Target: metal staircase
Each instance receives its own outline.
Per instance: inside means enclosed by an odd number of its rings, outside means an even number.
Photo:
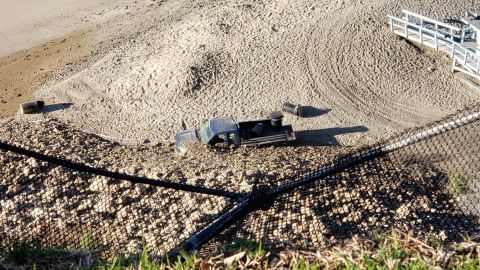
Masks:
[[[392,16],[388,16],[390,29],[394,33],[404,38],[441,51],[449,55],[453,60],[453,71],[458,71],[463,72],[479,80],[480,80],[480,53],[477,52],[476,44],[471,42],[466,42],[465,33],[461,28],[426,17],[403,9],[404,17],[400,18]],[[465,44],[475,44],[468,46]]]

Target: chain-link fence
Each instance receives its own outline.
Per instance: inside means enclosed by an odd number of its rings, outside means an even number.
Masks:
[[[268,243],[299,246],[305,248],[317,248],[356,236],[372,236],[395,229],[412,232],[420,236],[453,241],[479,233],[480,199],[480,113],[480,106],[476,106],[456,115],[424,127],[403,133],[393,139],[340,158],[332,163],[332,166],[315,171],[273,191],[263,198],[273,198],[262,205],[263,209],[253,211],[214,240],[212,244],[216,246],[236,238],[245,238],[261,240]]]
[[[0,242],[2,247],[23,241],[40,241],[45,246],[65,247],[69,249],[84,249],[94,251],[103,256],[109,256],[115,253],[127,254],[141,251],[144,244],[157,254],[162,254],[170,250],[183,241],[189,238],[191,234],[212,222],[231,207],[232,201],[228,198],[169,189],[157,186],[141,184],[95,176],[85,173],[79,173],[67,178],[62,177],[64,169],[52,168],[59,171],[58,178],[39,179],[35,178],[23,181],[20,186],[3,186],[0,190]]]
[[[237,238],[248,238],[279,245],[292,245],[303,248],[317,248],[356,236],[378,234],[394,228],[444,240],[456,240],[479,232],[480,201],[479,156],[480,104],[436,123],[404,133],[384,142],[338,158],[329,165],[314,171],[307,175],[299,175],[283,186],[261,187],[248,194],[237,193],[154,180],[108,172],[56,159],[0,142],[3,157],[21,166],[26,162],[35,162],[33,168],[48,170],[57,177],[35,177],[16,179],[17,175],[11,175],[13,185],[4,181],[0,186],[0,247],[4,248],[20,241],[39,241],[48,246],[63,246],[74,249],[88,249],[103,257],[113,255],[139,252],[145,244],[152,253],[160,255],[182,248],[195,249],[202,246],[217,247]],[[36,159],[24,159],[25,155]]]

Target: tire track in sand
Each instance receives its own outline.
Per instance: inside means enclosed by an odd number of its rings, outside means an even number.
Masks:
[[[371,126],[399,126],[408,127],[420,122],[438,117],[439,113],[432,113],[428,110],[421,110],[422,106],[412,106],[395,101],[395,94],[390,93],[392,89],[387,89],[379,87],[374,88],[362,84],[362,80],[366,78],[375,82],[382,78],[364,76],[372,70],[361,69],[363,59],[359,59],[359,50],[365,50],[371,47],[376,50],[378,46],[371,38],[361,38],[366,32],[358,30],[364,23],[361,18],[369,17],[357,11],[366,9],[355,5],[343,9],[342,16],[337,15],[327,28],[321,29],[314,27],[310,33],[310,38],[305,50],[305,56],[307,73],[315,85],[314,89],[321,97],[326,97],[327,103],[345,112],[343,119],[353,120],[360,119]],[[374,32],[370,36],[381,36]],[[381,39],[377,43],[381,43],[385,40]],[[321,73],[322,77],[314,76]],[[394,42],[390,39],[385,42]],[[403,83],[398,80],[398,85]],[[323,65],[318,68],[320,62]],[[388,70],[389,66],[383,66]]]

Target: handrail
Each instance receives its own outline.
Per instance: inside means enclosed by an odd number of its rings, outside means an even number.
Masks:
[[[412,23],[400,18],[388,15],[389,18],[393,21],[395,21],[403,23],[410,26],[418,28],[418,32],[422,31],[432,35],[432,36],[436,36],[434,35],[439,33],[438,32],[421,26],[414,23]],[[452,46],[455,46],[456,49],[460,49],[464,51],[462,52],[458,52],[462,55],[466,55],[465,54],[474,56],[472,57],[479,60],[480,60],[480,58],[475,54],[477,53],[472,52],[459,43],[453,41],[449,39],[447,39],[437,35],[437,39],[443,41],[452,43]],[[450,36],[454,36],[458,37],[460,36],[452,35]],[[438,30],[442,33],[444,31]]]
[[[458,51],[458,49],[459,49],[463,50],[463,54],[462,52],[459,52],[460,55],[474,58],[474,62],[475,60],[477,62],[480,61],[480,57],[475,53],[469,50],[460,44],[459,43],[455,43],[451,46],[454,46],[454,51]]]
[[[439,21],[422,15],[406,10],[403,10],[401,11],[407,15],[409,15],[422,19],[422,20],[432,22],[440,26],[460,32],[462,31],[461,29],[452,25],[445,23]]]
[[[403,18],[388,15],[390,30],[395,33],[407,39],[415,41],[440,50],[450,55],[450,56],[454,61],[453,66],[453,70],[459,70],[465,72],[474,77],[480,78],[480,55],[470,49],[463,46],[462,44],[464,40],[464,32],[460,28],[428,18],[424,16],[405,10],[402,11],[407,15]],[[432,27],[427,28],[423,22],[435,24],[435,29]],[[464,67],[464,69],[457,67],[457,63]],[[454,33],[459,31],[461,35]],[[459,38],[460,42],[455,41]],[[434,41],[432,45],[432,37]]]
[[[458,38],[462,38],[460,35],[448,33],[439,29],[436,31],[414,23],[408,21],[404,19],[389,15],[387,16],[393,21],[395,21],[403,23],[408,25],[409,26],[415,27],[419,29],[420,30],[419,33],[422,30],[434,36],[437,34],[438,35],[439,33],[443,35],[447,35]],[[439,37],[437,38],[441,38],[443,37]]]

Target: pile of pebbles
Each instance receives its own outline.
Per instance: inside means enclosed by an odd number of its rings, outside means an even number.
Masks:
[[[7,245],[20,239],[40,239],[46,243],[63,244],[78,248],[90,248],[101,246],[103,254],[138,252],[144,243],[154,253],[162,253],[178,245],[196,231],[200,230],[234,205],[234,201],[225,198],[173,190],[101,177],[75,171],[4,151],[0,151],[0,230],[1,245]],[[180,156],[174,152],[171,143],[132,145],[123,145],[73,128],[54,119],[35,122],[11,120],[0,126],[0,139],[11,144],[93,167],[140,176],[236,192],[250,192],[254,187],[277,186],[292,180],[298,175],[329,162],[333,156],[345,150],[333,147],[280,147],[221,149],[209,149],[200,145],[192,145],[186,156]]]
[[[270,242],[297,247],[316,249],[341,242],[354,237],[369,237],[398,229],[405,232],[412,232],[420,237],[427,237],[441,241],[462,240],[464,236],[478,233],[478,216],[463,211],[459,202],[459,197],[448,193],[438,182],[444,175],[440,172],[430,168],[419,169],[414,166],[408,167],[392,162],[390,156],[386,157],[354,167],[343,172],[324,178],[312,185],[303,187],[279,196],[269,208],[259,210],[249,214],[245,220],[233,227],[222,236],[220,242],[235,238],[266,239]],[[221,246],[218,242],[215,246]]]
[[[205,227],[235,205],[235,201],[226,198],[181,191],[111,179],[74,171],[0,150],[0,247],[22,239],[40,239],[46,243],[101,251],[103,255],[118,253],[136,253],[145,245],[153,253],[161,254],[176,247],[193,234]],[[270,205],[254,212],[215,240],[220,242],[237,237],[262,239],[271,243],[289,243],[306,248],[316,248],[356,236],[363,236],[379,231],[396,228],[442,239],[455,239],[478,228],[478,218],[458,208],[459,197],[448,193],[440,182],[446,175],[425,163],[414,164],[411,159],[407,166],[393,153],[383,157],[346,170],[280,196]],[[278,187],[316,169],[331,163],[355,148],[297,146],[253,148],[210,149],[200,145],[192,145],[184,157],[174,153],[171,143],[132,145],[123,145],[73,128],[53,118],[38,122],[31,122],[11,120],[0,127],[0,140],[49,155],[107,170],[234,192],[249,192],[255,189]]]

